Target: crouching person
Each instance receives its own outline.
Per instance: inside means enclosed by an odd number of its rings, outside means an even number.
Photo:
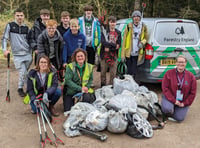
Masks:
[[[65,81],[66,92],[63,93],[64,112],[69,111],[74,104],[75,102],[73,98],[74,95],[78,93],[83,92],[83,99],[87,99],[86,98],[88,99],[84,101],[83,100],[81,101],[91,103],[95,100],[94,95],[94,91],[91,87],[91,85],[93,81],[93,67],[91,64],[87,63],[87,52],[84,50],[80,48],[79,48],[75,50],[71,58],[72,58],[72,63],[71,63],[66,66]]]
[[[181,55],[179,55],[176,60],[176,68],[167,71],[163,78],[162,85],[163,95],[161,103],[162,111],[171,118],[169,118],[168,119],[170,120],[176,121],[180,122],[184,120],[189,109],[189,106],[191,106],[195,98],[197,89],[197,84],[195,76],[190,72],[185,69],[187,62],[187,60],[185,56]]]
[[[55,109],[54,106],[60,97],[61,95],[61,91],[58,87],[58,78],[56,72],[56,70],[51,67],[50,61],[48,57],[44,55],[41,55],[38,59],[37,63],[36,64],[36,68],[29,71],[27,85],[27,92],[30,97],[31,101],[30,103],[31,107],[31,111],[32,113],[36,113],[36,107],[34,103],[35,99],[36,99],[37,95],[42,94],[43,96],[43,102],[46,104],[50,103],[49,104],[49,110],[53,116],[58,116],[58,114]]]

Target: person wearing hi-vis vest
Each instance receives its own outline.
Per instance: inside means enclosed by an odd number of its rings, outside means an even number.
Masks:
[[[43,101],[45,104],[49,104],[49,110],[53,116],[58,116],[58,114],[55,109],[54,106],[60,97],[61,95],[61,89],[58,88],[58,79],[56,71],[56,69],[52,68],[49,58],[45,55],[41,55],[38,59],[36,64],[36,68],[30,70],[28,75],[27,88],[27,94],[29,95],[30,99],[31,111],[32,113],[36,113],[36,108],[35,103],[34,103],[37,96],[42,94],[43,96]]]
[[[75,104],[75,99],[72,97],[75,95],[82,92],[83,93],[89,95],[94,93],[94,91],[91,87],[91,85],[93,81],[93,65],[88,63],[87,60],[87,52],[84,50],[80,48],[77,48],[72,55],[72,63],[67,64],[66,68],[65,77],[65,84],[66,90],[67,91],[63,92],[63,96],[64,112],[69,111],[74,104]],[[89,101],[89,102],[93,103],[90,101]]]
[[[176,68],[167,71],[162,81],[162,89],[163,95],[161,103],[161,107],[163,112],[170,117],[167,119],[180,122],[184,120],[189,108],[193,102],[195,98],[196,94],[197,84],[195,76],[190,72],[185,69],[186,63],[187,65],[187,60],[185,56],[181,55],[179,55],[176,60]]]
[[[134,79],[137,73],[137,69],[138,65],[141,65],[144,61],[144,48],[146,44],[147,40],[147,29],[146,25],[141,22],[141,12],[139,11],[134,11],[132,14],[132,19],[133,21],[128,24],[125,29],[123,37],[122,47],[121,56],[122,60],[125,60],[127,65],[128,70],[128,74],[132,75]]]
[[[81,17],[79,17],[79,20],[80,30],[86,37],[86,49],[88,56],[88,63],[95,65],[94,64],[95,60],[95,56],[96,50],[100,43],[101,37],[101,33],[100,24],[98,20],[98,19],[93,16],[93,7],[89,5],[86,5],[84,8],[84,10],[85,14]]]

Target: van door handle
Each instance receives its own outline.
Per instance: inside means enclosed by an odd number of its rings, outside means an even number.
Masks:
[[[173,51],[177,52],[181,52],[185,49],[179,48],[177,48]]]

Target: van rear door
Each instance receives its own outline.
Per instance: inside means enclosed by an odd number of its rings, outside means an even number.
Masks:
[[[196,22],[195,21],[180,19],[182,20],[175,19],[171,19],[161,20],[157,19],[155,23],[155,28],[154,26],[152,45],[154,49],[154,55],[152,60],[151,58],[150,74],[154,77],[156,77],[163,78],[164,74],[170,69],[174,68],[176,63],[175,60],[178,55],[185,55],[188,61],[187,62],[186,69],[193,73],[196,77],[200,77],[200,46],[199,39],[200,37],[199,32],[199,28]]]

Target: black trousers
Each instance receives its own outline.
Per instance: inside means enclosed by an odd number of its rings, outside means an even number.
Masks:
[[[126,63],[128,70],[128,74],[133,75],[135,76],[137,73],[137,66],[138,56],[130,56],[130,58],[126,58]]]
[[[57,63],[56,57],[52,58],[51,57],[50,61],[53,66],[58,70],[59,70],[59,65]]]
[[[73,95],[63,95],[63,102],[64,108],[64,112],[69,111],[74,104],[74,100],[73,97],[72,99]]]
[[[86,46],[86,49],[88,57],[88,63],[90,63],[90,64],[94,65],[95,59],[95,49],[92,47]]]

